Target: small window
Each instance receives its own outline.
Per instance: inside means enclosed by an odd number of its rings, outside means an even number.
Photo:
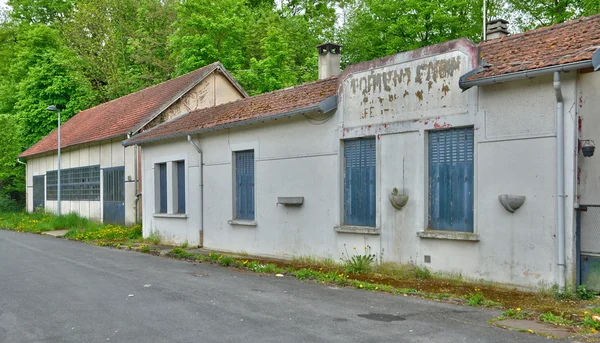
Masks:
[[[159,189],[159,204],[158,213],[167,213],[167,167],[166,163],[158,163],[159,171],[159,185],[158,183]]]
[[[177,213],[186,213],[185,190],[185,165],[184,161],[179,161],[176,163],[177,173]]]
[[[344,187],[344,225],[350,225],[376,227],[376,143],[375,138],[362,138],[360,139],[350,140],[344,141],[344,156],[345,164]]]
[[[473,213],[474,147],[473,139],[474,135],[473,128],[465,128],[434,131],[429,132],[428,144],[429,164],[429,177],[428,181],[429,197],[429,229],[468,232],[473,232]]]
[[[235,219],[255,220],[254,188],[254,150],[248,150],[235,152]]]

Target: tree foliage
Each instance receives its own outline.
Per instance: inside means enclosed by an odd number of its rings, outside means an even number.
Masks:
[[[600,12],[600,1],[596,0],[505,0],[505,7],[503,13],[510,21],[517,32],[533,29],[543,26],[547,26],[583,16],[595,14]]]
[[[17,155],[56,128],[56,114],[44,109],[51,104],[60,107],[63,122],[79,111],[161,82],[216,61],[223,62],[250,94],[257,94],[317,79],[317,54],[315,46],[328,40],[344,44],[342,55],[343,63],[355,63],[462,37],[478,42],[481,38],[482,0],[172,0],[8,0],[11,11],[0,13],[0,122],[3,129],[0,133],[0,195],[15,198],[24,191],[23,167],[14,161]],[[600,1],[594,0],[487,0],[489,17],[500,15],[509,18],[518,29],[529,29],[600,12]]]

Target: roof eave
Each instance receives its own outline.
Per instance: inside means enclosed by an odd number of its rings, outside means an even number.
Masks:
[[[127,134],[119,134],[108,137],[99,140],[95,140],[87,142],[78,143],[67,145],[61,146],[61,150],[67,149],[94,144],[102,144],[102,142],[116,139],[122,137],[127,137]],[[39,157],[45,155],[49,155],[58,150],[59,149],[55,148],[50,150],[46,150],[36,153],[24,155],[27,150],[20,154],[17,158],[27,159]]]
[[[327,113],[337,109],[337,95],[333,95],[314,105],[280,113],[274,115],[244,120],[200,129],[156,137],[135,141],[135,137],[122,142],[123,146],[140,145],[178,138],[181,137],[185,137],[188,135],[193,135],[225,129],[251,125],[257,123],[269,120],[274,120],[303,114],[316,112]]]
[[[522,79],[526,79],[548,74],[559,71],[560,72],[565,72],[573,70],[588,68],[593,66],[592,60],[585,60],[566,64],[558,65],[535,69],[522,71],[500,75],[481,78],[473,80],[468,80],[468,78],[480,72],[484,69],[482,67],[478,67],[461,76],[459,80],[459,87],[464,91],[475,86],[487,85]],[[598,56],[599,62],[598,68],[600,69],[600,56]],[[599,51],[597,50],[594,55]]]

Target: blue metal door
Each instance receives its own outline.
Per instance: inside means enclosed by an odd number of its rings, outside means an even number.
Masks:
[[[44,174],[39,176],[33,176],[33,206],[34,210],[41,209],[43,210],[45,207],[45,178]]]
[[[344,225],[350,225],[365,226],[376,227],[376,143],[375,138],[362,138],[354,140],[348,140],[344,142],[345,175],[344,184]]]
[[[579,255],[579,272],[578,278],[579,284],[584,284],[588,290],[600,292],[600,205],[580,205],[577,214],[578,239],[577,240],[578,245],[577,248]]]
[[[441,230],[473,232],[473,185],[474,171],[473,160],[474,154],[473,135],[473,128],[448,129],[429,132],[429,178],[428,182],[429,192],[429,230]]]
[[[104,221],[106,223],[121,224],[125,224],[125,186],[124,167],[116,167],[112,168],[103,169],[103,199]]]

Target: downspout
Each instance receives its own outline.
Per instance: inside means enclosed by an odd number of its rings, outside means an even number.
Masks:
[[[566,282],[565,241],[565,196],[564,161],[564,106],[561,86],[560,71],[554,72],[554,86],[556,101],[556,124],[557,136],[556,140],[557,148],[557,221],[557,254],[558,276],[558,285],[560,290],[564,290]]]
[[[204,185],[204,178],[203,165],[204,167],[203,158],[203,153],[201,149],[193,142],[191,135],[188,134],[187,137],[188,143],[189,141],[198,153],[199,153],[200,157],[200,199],[201,203],[200,214],[200,233],[199,247],[203,247],[204,213],[204,189],[203,191]]]
[[[135,224],[139,224],[138,205],[139,198],[138,191],[138,161],[137,146],[133,146],[134,150],[134,185],[135,193],[134,206]],[[132,133],[128,131],[127,135],[127,139],[130,139],[132,137]]]
[[[27,164],[24,162],[20,161],[19,157],[18,159],[17,157],[16,162],[18,163],[26,166]]]

